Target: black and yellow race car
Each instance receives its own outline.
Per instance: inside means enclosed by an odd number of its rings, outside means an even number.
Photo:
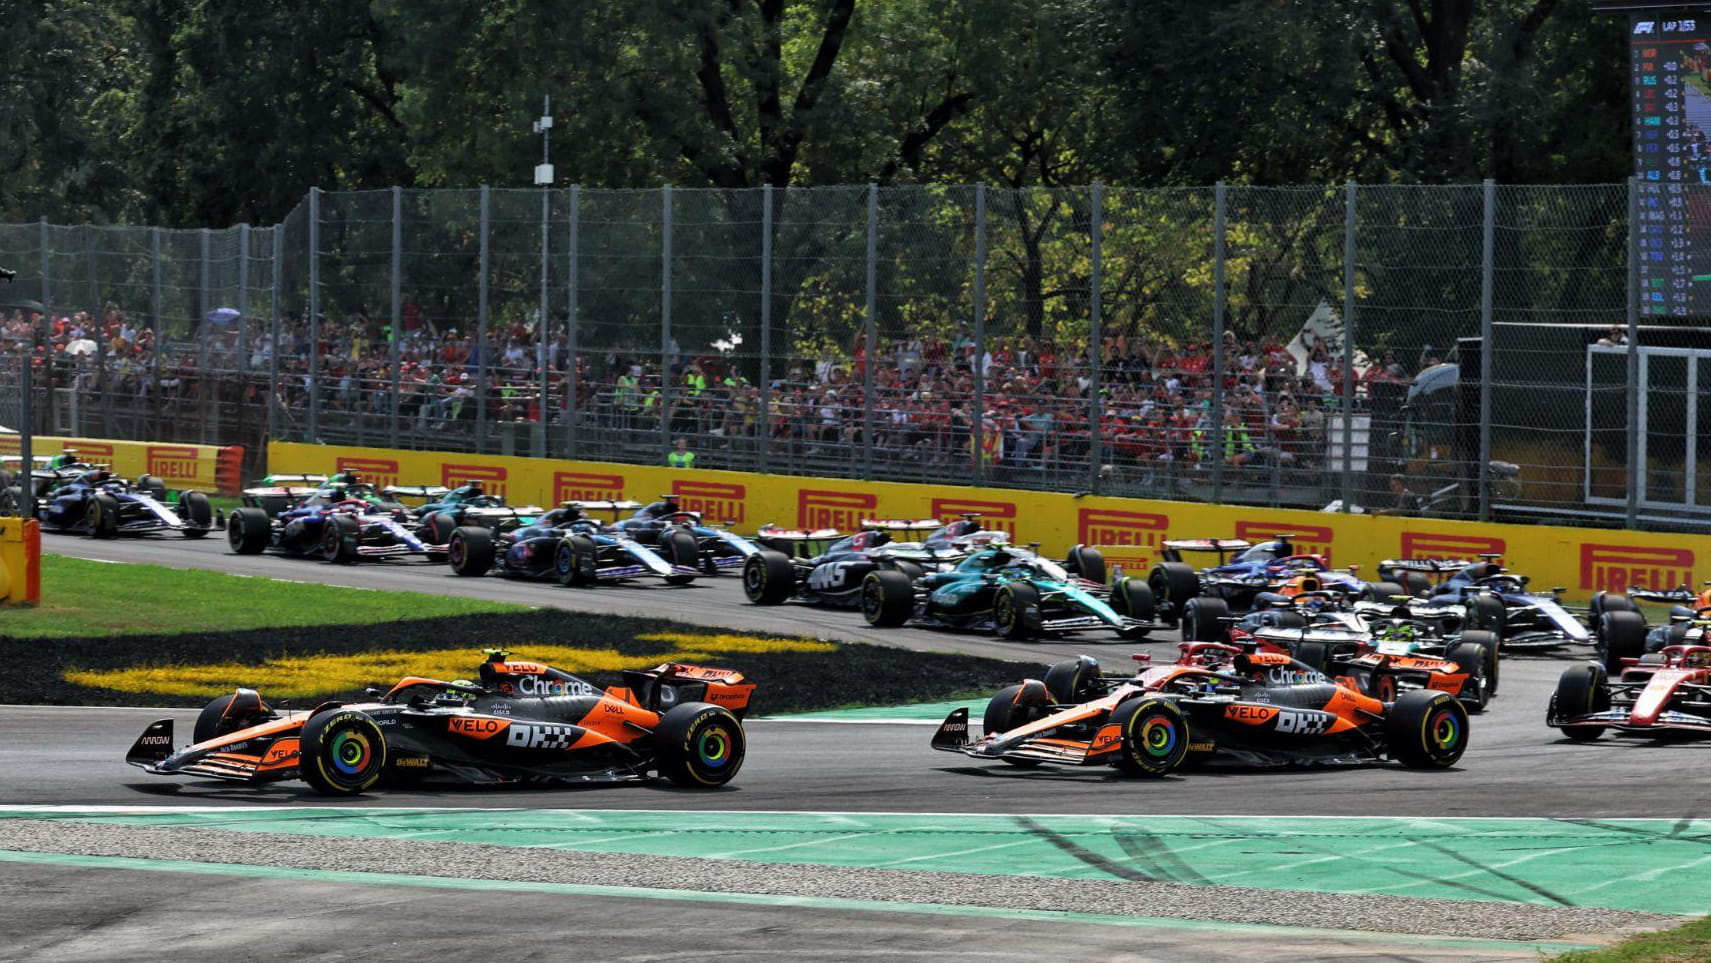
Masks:
[[[755,687],[733,671],[674,663],[622,673],[622,685],[601,689],[565,671],[539,663],[511,660],[504,650],[490,650],[476,682],[407,677],[370,701],[347,704],[329,702],[299,713],[277,713],[253,690],[242,688],[205,706],[196,722],[191,746],[175,750],[172,720],[153,722],[130,749],[125,761],[155,774],[197,776],[257,784],[299,778],[323,794],[354,795],[387,784],[607,783],[643,780],[654,773],[682,786],[714,787],[726,784],[742,767],[746,744],[742,721]]]

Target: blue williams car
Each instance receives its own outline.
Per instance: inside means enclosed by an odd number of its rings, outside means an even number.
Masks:
[[[1346,599],[1361,598],[1383,600],[1403,593],[1402,586],[1389,582],[1365,582],[1351,571],[1332,568],[1321,554],[1297,554],[1288,535],[1255,544],[1242,539],[1165,540],[1161,559],[1149,573],[1148,584],[1157,600],[1160,620],[1181,626],[1183,641],[1207,641],[1222,638],[1224,619],[1252,611],[1258,602],[1277,594],[1291,596],[1304,592],[1325,592]],[[1198,570],[1181,559],[1184,553],[1218,553],[1219,564]]]
[[[191,538],[204,537],[215,525],[215,516],[207,495],[197,491],[169,492],[158,478],[145,474],[134,484],[103,467],[81,464],[72,464],[31,472],[36,481],[46,480],[46,495],[37,505],[37,515],[45,529],[84,533],[99,539],[172,532]]]
[[[444,561],[448,546],[420,538],[406,510],[395,502],[388,501],[372,486],[349,474],[333,476],[324,486],[311,490],[282,486],[252,488],[244,491],[245,506],[232,511],[226,529],[231,550],[238,554],[260,554],[268,551],[297,556],[319,556],[331,562],[348,564],[364,559],[410,556],[424,557],[430,561]]]

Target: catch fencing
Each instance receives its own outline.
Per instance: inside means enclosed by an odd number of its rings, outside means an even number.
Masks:
[[[23,352],[33,323],[38,349],[37,431],[263,447],[264,439],[656,464],[691,453],[693,467],[1037,489],[1296,507],[1675,528],[1711,522],[1711,480],[1696,473],[1697,441],[1711,434],[1698,368],[1711,349],[1691,326],[1640,325],[1630,268],[1632,185],[1506,186],[1121,188],[851,187],[733,190],[400,190],[309,194],[277,227],[213,230],[0,224],[0,261],[20,274],[0,295],[7,354]]]

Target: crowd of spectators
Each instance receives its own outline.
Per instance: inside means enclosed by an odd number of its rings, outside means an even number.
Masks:
[[[1245,340],[1225,333],[1223,378],[1216,377],[1212,342],[1175,343],[1120,334],[1103,339],[1097,380],[1083,346],[1024,335],[993,335],[982,348],[971,338],[891,338],[871,353],[860,333],[847,346],[825,346],[796,361],[772,361],[763,393],[761,365],[753,357],[625,342],[583,347],[575,360],[576,431],[609,446],[666,449],[664,438],[688,437],[707,467],[765,448],[772,457],[813,462],[861,457],[866,426],[872,424],[874,457],[963,477],[974,463],[991,473],[1100,468],[1149,483],[1165,474],[1190,478],[1219,455],[1231,469],[1316,472],[1326,456],[1328,423],[1346,399],[1340,354],[1324,343],[1286,345],[1275,339]],[[287,423],[300,427],[310,403],[311,363],[319,360],[319,416],[325,425],[390,423],[395,383],[399,421],[412,433],[463,432],[482,411],[490,422],[540,422],[544,389],[547,422],[564,426],[571,370],[563,333],[538,346],[530,323],[494,323],[483,345],[469,326],[430,322],[415,305],[404,312],[395,358],[386,321],[361,314],[282,320],[277,349],[265,322],[210,323],[157,345],[150,329],[116,305],[108,305],[98,322],[82,311],[46,320],[20,310],[3,318],[0,341],[8,355],[22,352],[33,327],[43,348],[36,363],[56,385],[123,398],[177,400],[211,397],[241,405],[274,404]],[[1398,395],[1409,374],[1389,351],[1370,359],[1360,354],[1351,393],[1358,408]],[[1222,395],[1222,431],[1212,402]],[[486,395],[480,393],[485,352]],[[1098,390],[1097,417],[1089,393]]]

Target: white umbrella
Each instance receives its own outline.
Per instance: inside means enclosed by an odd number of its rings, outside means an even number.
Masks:
[[[74,356],[91,355],[96,354],[97,346],[94,340],[85,338],[70,340],[65,349],[67,354]]]

